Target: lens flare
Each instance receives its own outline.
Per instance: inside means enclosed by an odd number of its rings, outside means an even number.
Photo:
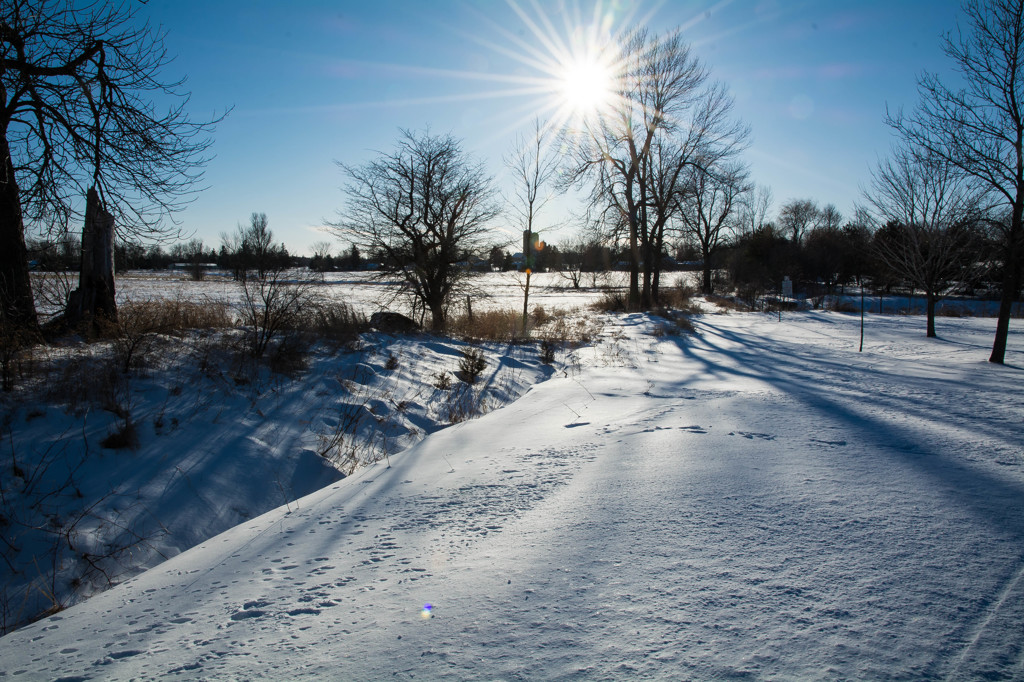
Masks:
[[[428,619],[432,618],[433,605],[429,603],[426,603],[423,608],[421,612],[421,617],[424,619]]]

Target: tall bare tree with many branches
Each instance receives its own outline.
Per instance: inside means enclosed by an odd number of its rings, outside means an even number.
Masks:
[[[996,332],[989,361],[1000,364],[1004,362],[1012,306],[1021,289],[1024,260],[1024,0],[968,0],[962,5],[971,31],[966,36],[959,32],[945,35],[942,48],[960,74],[962,88],[948,87],[936,74],[925,74],[919,80],[920,104],[909,116],[899,112],[888,117],[889,123],[907,142],[924,149],[978,180],[998,201],[1009,215],[1009,220],[997,222],[1002,238],[1003,283]]]
[[[713,294],[712,274],[714,267],[713,260],[717,254],[729,229],[737,225],[742,196],[751,190],[746,169],[737,163],[724,163],[692,168],[685,178],[685,191],[682,197],[683,205],[679,215],[679,221],[683,234],[696,242],[700,250],[703,263],[702,270],[702,290],[705,295]]]
[[[727,156],[741,148],[748,134],[747,128],[731,118],[732,101],[722,85],[711,82],[708,68],[696,58],[678,30],[663,36],[651,36],[644,30],[636,30],[625,39],[617,65],[615,101],[601,115],[586,119],[581,129],[571,136],[575,149],[574,166],[568,176],[573,182],[591,181],[591,205],[602,213],[605,225],[622,225],[628,238],[630,259],[629,306],[633,308],[648,308],[652,302],[654,265],[660,257],[657,234],[670,213],[678,208],[676,183],[666,178],[678,178],[682,169],[703,159]],[[645,270],[641,289],[641,264]]]
[[[430,311],[433,329],[441,332],[445,327],[449,303],[468,273],[457,264],[463,256],[482,246],[490,227],[489,223],[498,213],[491,180],[481,164],[467,156],[458,140],[449,135],[418,134],[407,130],[402,132],[394,151],[380,153],[377,158],[361,166],[338,163],[348,180],[344,188],[348,203],[333,226],[334,233],[344,241],[358,244],[368,250],[385,254],[390,264],[403,278],[403,290]]]
[[[178,232],[163,219],[187,200],[201,174],[213,122],[194,122],[187,114],[188,95],[181,92],[182,81],[162,80],[161,73],[170,60],[164,47],[162,33],[141,22],[135,3],[76,2],[72,0],[5,0],[0,8],[0,309],[7,320],[32,327],[36,322],[24,237],[27,223],[56,232],[68,229],[70,219],[82,216],[83,199],[90,193],[90,207],[112,217],[121,236],[164,235]],[[157,101],[170,108],[159,112]]]
[[[945,159],[925,150],[902,147],[894,150],[890,158],[880,162],[874,172],[870,188],[864,192],[870,213],[881,226],[874,238],[876,255],[890,271],[924,291],[926,299],[927,337],[935,337],[935,305],[952,288],[963,282],[975,266],[976,250],[971,248],[977,239],[977,227],[983,214],[982,200],[983,190],[976,179],[968,175]]]

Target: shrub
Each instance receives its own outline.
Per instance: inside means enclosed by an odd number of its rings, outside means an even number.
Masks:
[[[595,310],[602,312],[628,312],[629,308],[628,295],[624,290],[618,289],[610,289],[604,293],[602,297],[590,306]]]
[[[370,329],[370,325],[365,316],[355,311],[351,306],[344,302],[332,301],[312,301],[300,311],[295,320],[297,326],[321,339],[347,345],[351,345],[358,337],[362,333]]]
[[[28,365],[31,365],[33,347],[38,340],[37,336],[29,330],[10,323],[0,315],[0,377],[2,377],[2,390],[7,393],[13,390],[16,376],[23,375]]]
[[[134,450],[139,447],[139,437],[134,423],[129,419],[125,419],[120,428],[113,431],[100,443],[101,447],[111,449],[127,449]]]
[[[548,314],[544,307],[539,305],[534,307],[531,316],[535,326],[542,326],[552,320],[552,316]]]
[[[550,338],[546,338],[541,341],[540,348],[540,359],[543,364],[552,364],[555,359],[556,351],[558,346],[557,342]]]
[[[459,366],[461,377],[467,384],[475,384],[479,377],[483,372],[486,367],[486,360],[482,351],[478,349],[469,349],[463,351]]]
[[[179,299],[156,299],[140,301],[127,301],[119,306],[117,322],[110,327],[122,372],[127,372],[133,367],[144,366],[146,357],[153,349],[157,336],[161,334],[179,335],[189,330],[233,327],[234,321],[227,304],[215,301],[186,301]]]
[[[673,286],[660,290],[659,295],[659,300],[662,307],[678,309],[682,311],[694,313],[698,311],[692,300],[693,297],[697,292],[680,277]]]
[[[725,310],[746,311],[753,309],[751,307],[731,298],[717,295],[706,296],[706,300]]]
[[[974,313],[967,305],[941,305],[937,307],[936,315],[944,317],[952,317],[957,318],[968,317],[972,317]]]
[[[262,277],[246,277],[241,282],[242,293],[241,310],[242,322],[248,329],[247,351],[252,359],[261,359],[273,340],[285,331],[303,331],[304,310],[318,305],[313,287],[310,283],[289,281],[282,270],[267,271]]]
[[[659,308],[651,312],[656,315],[665,319],[654,326],[652,333],[655,337],[671,336],[677,336],[688,333],[695,333],[696,329],[690,319],[688,313],[673,309],[663,308]]]
[[[439,390],[448,391],[451,387],[451,377],[449,373],[445,371],[441,371],[435,375],[434,387]]]
[[[860,305],[851,301],[845,300],[836,300],[831,307],[833,311],[845,313],[860,313]]]

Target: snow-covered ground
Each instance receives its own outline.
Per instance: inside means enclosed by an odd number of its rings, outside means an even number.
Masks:
[[[600,342],[559,359],[557,373],[509,406],[431,434],[400,454],[242,524],[89,601],[0,638],[0,679],[435,679],[730,679],[1023,679],[1024,664],[1024,337],[1014,328],[1006,367],[986,363],[994,319],[942,319],[938,339],[925,339],[920,318],[869,316],[865,351],[858,354],[858,318],[835,313],[786,313],[781,317],[734,313],[699,317],[696,334],[680,336],[645,315],[606,318]],[[272,417],[284,428],[300,415],[283,408]]]
[[[129,271],[118,278],[118,294],[122,301],[157,298],[181,298],[185,300],[209,299],[237,303],[241,297],[241,287],[225,271],[213,271],[201,281],[193,281],[182,271]],[[382,309],[394,310],[408,314],[407,301],[394,299],[397,288],[395,281],[370,272],[340,272],[326,273],[321,277],[304,270],[286,273],[288,278],[309,279],[319,282],[320,292],[327,297],[345,301],[367,316]],[[535,273],[531,278],[530,307],[537,305],[553,308],[572,308],[588,305],[601,296],[596,287],[624,287],[628,280],[628,272],[584,273],[581,277],[581,289],[575,289],[565,275],[553,273]],[[514,272],[475,274],[467,280],[473,310],[521,307],[526,275]],[[681,281],[692,284],[697,274],[680,272],[665,274],[664,286],[672,286]],[[461,297],[454,303],[461,308],[465,299]]]

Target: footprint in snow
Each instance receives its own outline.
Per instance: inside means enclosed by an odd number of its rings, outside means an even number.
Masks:
[[[741,431],[737,432],[730,432],[729,435],[739,435],[743,437],[751,440],[756,438],[759,439],[770,441],[775,439],[775,435],[768,434],[756,432],[746,432]]]
[[[813,443],[829,446],[839,447],[848,445],[845,440],[840,440],[832,441],[819,439],[815,438],[811,438],[810,441]]]

